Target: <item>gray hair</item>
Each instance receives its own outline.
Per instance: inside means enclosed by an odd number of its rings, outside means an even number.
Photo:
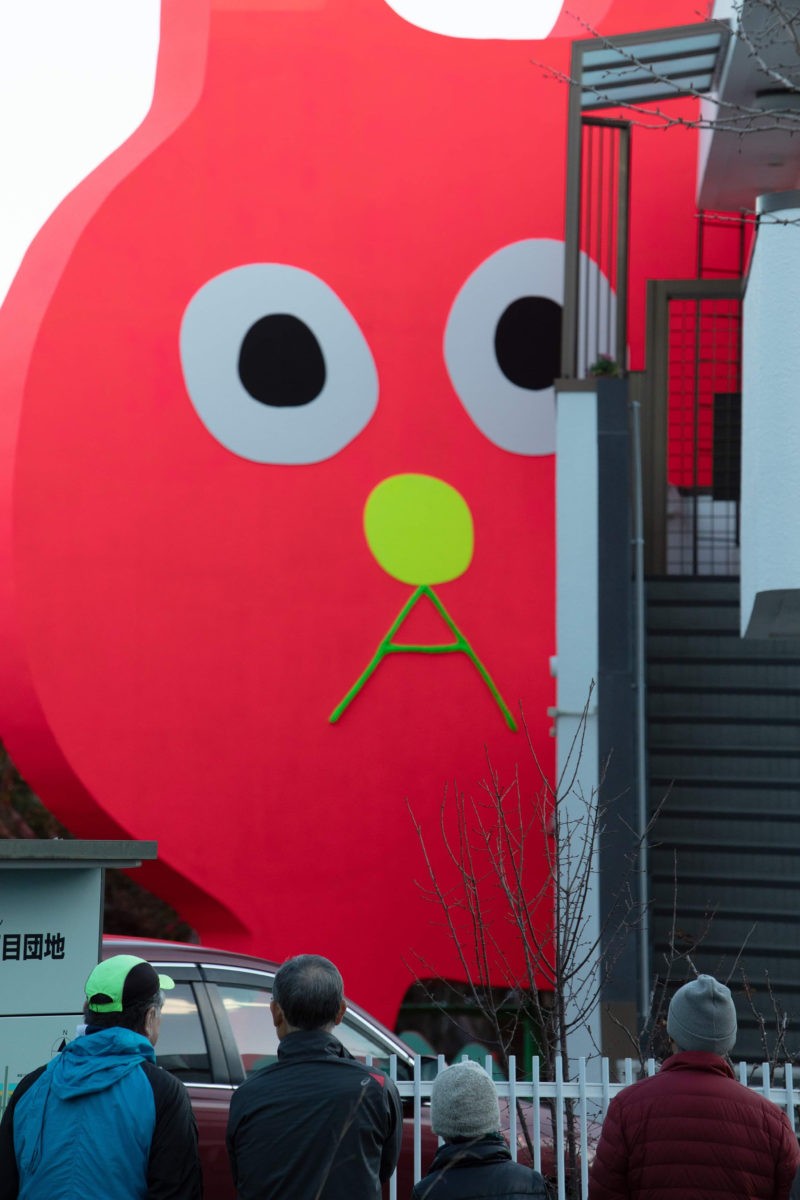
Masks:
[[[276,973],[273,984],[273,999],[280,1007],[288,1024],[295,1028],[309,1031],[323,1029],[334,1024],[344,998],[343,980],[338,970],[330,960],[319,955],[303,954],[286,960]]]
[[[134,1001],[119,1012],[98,1013],[90,1009],[88,1000],[84,1003],[83,1016],[88,1032],[114,1027],[122,1027],[144,1036],[148,1011],[155,1009],[160,1013],[164,1003],[163,993],[159,990],[150,997]]]

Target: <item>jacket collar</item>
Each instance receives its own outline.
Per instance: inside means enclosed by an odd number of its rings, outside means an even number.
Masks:
[[[431,1172],[445,1168],[475,1166],[498,1162],[510,1161],[511,1155],[505,1140],[501,1134],[491,1134],[469,1142],[446,1143],[437,1149],[429,1170]]]
[[[278,1044],[278,1060],[327,1056],[345,1059],[349,1059],[353,1057],[339,1040],[331,1033],[321,1030],[307,1031],[299,1030],[286,1035]]]
[[[701,1051],[681,1051],[664,1060],[660,1071],[675,1071],[684,1070],[705,1071],[735,1079],[734,1071],[728,1062],[720,1056],[709,1052]]]

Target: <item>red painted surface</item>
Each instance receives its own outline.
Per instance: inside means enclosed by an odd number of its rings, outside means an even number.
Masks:
[[[505,781],[519,762],[527,791],[540,787],[522,736],[509,732],[489,694],[464,656],[399,655],[385,662],[335,727],[327,716],[365,666],[410,592],[378,567],[362,535],[363,502],[380,480],[405,471],[431,474],[458,488],[474,515],[476,554],[466,574],[436,590],[514,710],[523,706],[540,762],[551,771],[549,656],[554,653],[554,464],[552,456],[529,457],[501,451],[478,432],[453,391],[442,357],[443,331],[454,296],[478,265],[500,248],[523,239],[563,237],[566,94],[531,59],[567,70],[569,43],[464,42],[420,32],[376,0],[283,5],[165,0],[156,102],[139,131],[66,200],[33,244],[0,316],[0,372],[4,397],[0,443],[1,725],[11,754],[50,808],[78,835],[158,838],[160,863],[137,877],[162,891],[209,940],[276,958],[307,949],[327,953],[341,965],[349,992],[391,1023],[416,953],[444,975],[460,973],[458,959],[415,883],[425,872],[406,800],[434,842],[445,785],[473,790],[486,773],[486,747]],[[187,302],[211,276],[254,261],[292,264],[322,277],[346,304],[370,345],[381,385],[377,411],[365,429],[335,457],[311,466],[266,466],[234,456],[211,437],[188,400],[178,357],[178,332]],[[659,5],[658,23],[695,20],[693,0]],[[617,7],[634,28],[655,23],[650,5],[629,1]],[[693,171],[693,149],[686,138],[675,169]],[[541,880],[543,860],[529,862],[531,889]],[[607,4],[588,3],[589,21],[600,20]]]

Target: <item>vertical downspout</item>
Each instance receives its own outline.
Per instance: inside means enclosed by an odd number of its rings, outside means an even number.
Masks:
[[[638,891],[641,914],[639,924],[639,1004],[642,1024],[647,1021],[651,1005],[650,919],[648,826],[650,818],[647,773],[646,706],[646,607],[644,551],[644,511],[641,420],[641,397],[645,377],[628,375],[628,383],[631,400],[633,472],[634,613],[634,671],[636,702],[635,725],[638,856]],[[629,248],[629,221],[631,174],[631,131],[628,123],[620,132],[620,152],[618,185],[619,207],[617,282],[617,361],[627,374],[627,323]]]
[[[637,832],[639,839],[637,869],[641,915],[639,924],[640,1008],[642,1023],[647,1020],[651,1005],[650,920],[649,901],[649,856],[648,835],[649,813],[646,752],[646,624],[644,558],[643,485],[641,446],[641,384],[643,377],[631,377],[629,383],[633,385],[631,403],[633,471],[634,616],[636,715]]]
[[[577,42],[572,45],[569,90],[567,133],[567,164],[565,230],[565,260],[561,360],[561,376],[566,379],[578,378],[579,342],[579,298],[581,179],[582,126],[581,122],[582,74],[583,45]]]
[[[620,124],[618,139],[618,175],[617,186],[618,204],[616,280],[617,309],[615,357],[620,369],[625,375],[628,370],[628,355],[627,332],[629,249],[629,221],[631,166],[631,132],[629,123]]]

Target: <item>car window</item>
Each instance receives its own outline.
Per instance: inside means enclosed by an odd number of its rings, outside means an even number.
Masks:
[[[334,1030],[334,1034],[354,1057],[364,1060],[371,1055],[372,1064],[388,1071],[389,1067],[389,1057],[391,1050],[384,1041],[360,1024],[349,1021],[346,1016],[344,1021]]]
[[[278,1040],[270,1010],[271,992],[264,988],[224,983],[218,983],[218,992],[228,1017],[235,1042],[247,1076],[276,1060]]]
[[[278,1039],[270,1011],[271,992],[263,988],[238,984],[218,983],[218,992],[229,1019],[233,1036],[247,1076],[277,1060]],[[355,1020],[346,1018],[335,1030],[334,1034],[354,1057],[364,1060],[371,1055],[373,1064],[388,1071],[391,1048],[379,1035]],[[401,1060],[398,1064],[398,1077],[405,1077],[404,1065]]]
[[[208,1052],[205,1036],[191,985],[177,983],[174,989],[164,993],[165,998],[156,1050],[157,1063],[185,1082],[211,1082],[211,1073]]]

